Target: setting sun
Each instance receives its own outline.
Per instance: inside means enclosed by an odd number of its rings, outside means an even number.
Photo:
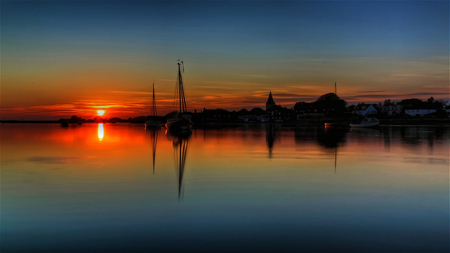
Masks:
[[[100,116],[103,116],[105,112],[104,110],[97,110],[97,114]]]

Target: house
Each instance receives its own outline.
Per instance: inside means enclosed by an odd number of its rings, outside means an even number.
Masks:
[[[267,120],[263,122],[266,122],[270,121],[272,122],[276,122],[291,121],[296,120],[295,112],[291,109],[286,108],[279,105],[275,105],[270,108],[270,109],[266,111],[267,115],[263,115],[268,117],[264,118],[260,121]]]
[[[356,114],[364,116],[372,114],[376,114],[379,112],[373,104],[366,104],[362,103],[360,104],[359,104],[354,107],[353,114]]]
[[[420,107],[410,107],[412,108],[405,109],[405,114],[410,115],[408,116],[413,116],[422,117],[428,114],[429,114],[433,113],[437,111],[437,109],[433,109]]]
[[[212,123],[215,122],[228,122],[231,120],[231,116],[230,112],[226,111],[227,110],[217,108],[216,110],[212,109],[205,109],[204,107],[202,114],[203,121]]]
[[[402,112],[402,108],[404,108],[400,105],[393,105],[392,104],[385,106],[386,105],[381,106],[381,112],[386,113],[390,116],[393,115],[398,115]]]
[[[297,120],[306,119],[321,119],[325,117],[325,109],[323,108],[317,108],[314,103],[298,102],[294,107],[294,109],[296,113],[296,118]]]
[[[426,102],[422,103],[419,103],[407,106],[404,107],[405,111],[405,115],[420,117],[437,112],[438,110],[442,110],[444,109],[444,105],[439,103],[431,103]]]

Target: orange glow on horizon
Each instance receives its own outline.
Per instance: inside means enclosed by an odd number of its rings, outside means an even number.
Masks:
[[[96,116],[112,118],[116,117],[124,119],[149,115],[151,102],[150,94],[139,91],[106,91],[100,100],[95,95],[80,99],[66,99],[64,103],[46,101],[39,105],[31,105],[25,104],[18,106],[2,104],[1,120],[57,120],[61,118],[69,118],[74,115],[86,119],[91,119]],[[256,91],[249,91],[242,87],[242,92],[231,91],[227,92],[205,91],[192,88],[186,98],[187,107],[190,112],[199,112],[204,109],[214,109],[218,108],[230,111],[238,111],[244,108],[248,110],[257,107],[264,109],[270,89],[263,89]],[[349,84],[338,84],[337,95],[348,103],[347,106],[363,102],[368,103],[382,103],[386,98],[395,101],[415,97],[425,100],[432,95],[417,95],[401,94],[397,91],[371,91]],[[334,91],[334,83],[325,89],[323,85],[294,85],[281,89],[271,90],[275,103],[284,107],[291,108],[298,102],[314,102],[322,95]],[[175,110],[173,106],[173,94],[164,90],[157,94],[156,105],[159,116],[163,116]],[[444,95],[432,96],[436,99],[442,99],[448,101],[448,90],[440,89],[434,91]],[[409,91],[413,93],[422,93],[420,89]]]

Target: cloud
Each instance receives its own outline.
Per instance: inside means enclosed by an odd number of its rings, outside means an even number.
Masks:
[[[36,163],[41,164],[67,164],[76,162],[76,161],[80,159],[77,157],[51,157],[38,156],[34,157],[31,157],[27,159],[27,161]]]
[[[217,85],[221,86],[225,88],[225,85],[235,85],[237,86],[236,89],[243,89],[241,88],[248,85],[253,86],[261,86],[264,84],[253,82],[235,82],[225,81],[219,82],[215,81],[213,82],[206,82],[204,83],[209,83],[214,85],[217,86]]]
[[[450,94],[449,92],[444,93],[428,92],[420,92],[416,93],[407,94],[410,95],[413,96],[411,95],[427,96],[435,96],[444,95],[449,96]]]
[[[254,78],[265,78],[263,79],[273,78],[273,77],[268,75],[264,75],[248,74],[236,74],[235,76],[247,77]]]
[[[110,90],[109,92],[113,93],[128,94],[141,95],[145,95],[147,96],[152,94],[152,92],[140,91],[120,91]]]
[[[198,85],[196,86],[192,86],[192,88],[209,89],[219,89],[230,90],[234,90],[239,89],[239,88],[223,86],[219,86],[213,85],[209,86],[203,85],[202,86]]]
[[[421,74],[405,73],[400,73],[398,74],[394,74],[391,76],[396,77],[420,77],[425,76]]]
[[[384,93],[387,91],[379,90],[366,90],[364,91],[359,92],[361,93]]]
[[[158,79],[158,81],[165,82],[174,82],[175,84],[176,80],[177,79]]]

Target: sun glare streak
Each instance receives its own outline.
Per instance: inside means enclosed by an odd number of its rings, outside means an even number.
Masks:
[[[98,135],[99,141],[102,141],[104,136],[104,132],[103,123],[99,123],[98,126]]]

